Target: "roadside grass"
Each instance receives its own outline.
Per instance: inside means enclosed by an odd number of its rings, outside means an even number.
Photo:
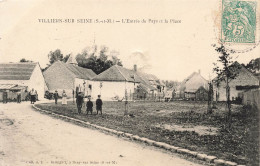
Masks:
[[[37,104],[36,106],[42,109],[52,111],[56,113],[65,115],[105,127],[142,136],[157,141],[162,142],[196,151],[210,155],[214,155],[220,158],[236,162],[240,164],[251,165],[259,165],[259,110],[251,107],[238,105],[232,105],[232,128],[226,129],[228,125],[225,120],[226,112],[224,103],[218,103],[217,108],[212,114],[207,114],[207,103],[205,102],[184,101],[164,102],[129,102],[129,111],[128,111],[131,116],[126,117],[124,116],[125,102],[104,102],[103,109],[103,115],[96,115],[95,110],[92,115],[85,116],[85,107],[83,107],[83,114],[80,115],[76,114],[77,110],[76,106],[72,102],[68,102],[68,105],[64,105],[51,103],[45,104]],[[216,134],[203,134],[190,130],[184,131],[187,126],[190,128],[195,128],[198,126],[206,126],[210,129],[206,132],[211,132],[211,128],[217,128]],[[170,130],[161,126],[165,125],[170,125],[179,126],[183,130]]]

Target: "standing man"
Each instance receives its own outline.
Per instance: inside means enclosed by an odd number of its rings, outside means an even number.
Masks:
[[[87,109],[86,107],[87,116],[89,111],[90,112],[92,116],[93,108],[93,102],[91,100],[91,96],[90,98],[89,96],[88,101],[86,105]]]
[[[17,103],[21,103],[21,91],[18,91],[17,94]]]
[[[55,104],[57,104],[58,98],[58,93],[56,89],[54,94]]]
[[[30,90],[31,103],[32,104],[34,104],[36,96],[36,93],[33,87],[31,91]]]
[[[6,90],[3,92],[3,103],[7,103],[8,98],[8,94]]]
[[[101,95],[98,95],[98,99],[96,101],[96,105],[97,115],[100,110],[101,114],[102,116],[102,105],[103,103],[101,99],[100,100]]]
[[[82,92],[79,92],[76,98],[76,102],[78,110],[78,114],[81,114],[81,110],[83,101],[83,96]]]

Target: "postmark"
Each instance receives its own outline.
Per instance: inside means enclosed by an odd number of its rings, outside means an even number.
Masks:
[[[222,6],[221,27],[221,41],[224,43],[255,43],[256,27],[256,1],[251,1],[231,0],[223,0],[222,2]]]
[[[217,43],[225,46],[229,50],[231,50],[236,53],[245,53],[249,52],[253,50],[260,45],[260,3],[257,3],[257,0],[219,0],[219,6],[218,10],[214,13],[214,30],[216,37]]]

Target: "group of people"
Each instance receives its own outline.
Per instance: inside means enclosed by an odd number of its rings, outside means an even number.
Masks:
[[[80,92],[79,91],[76,95],[76,105],[77,103],[78,114],[81,114],[84,101],[84,93]],[[86,113],[88,116],[89,112],[91,115],[93,112],[93,105],[94,105],[92,101],[91,102],[91,97],[88,97],[88,100],[86,104]],[[99,111],[102,116],[102,107],[103,103],[101,99],[101,95],[98,95],[98,99],[96,101],[96,110],[98,115]],[[65,90],[63,90],[62,97],[62,105],[66,105],[67,103],[67,96]],[[59,95],[57,90],[55,90],[55,94],[54,92],[53,96],[55,100],[55,104],[59,103],[58,102]]]
[[[3,103],[7,103],[9,101],[17,101],[17,103],[21,103],[22,101],[22,92],[23,91],[19,90],[15,92],[16,98],[12,95],[11,96],[9,99],[8,91],[6,90],[4,91],[3,92]],[[33,104],[38,100],[38,95],[36,89],[35,91],[33,87],[32,90],[28,92],[27,91],[23,92],[23,95],[25,95],[24,101],[25,100],[27,101],[30,100],[32,105]],[[14,92],[13,93],[14,95]],[[11,98],[12,97],[14,98]]]
[[[81,114],[81,110],[84,102],[83,97],[84,99],[84,94],[80,92],[76,97],[76,101],[78,110],[78,114]],[[91,97],[88,97],[88,100],[86,104],[86,113],[88,116],[89,112],[91,115],[93,112],[93,102],[91,101]],[[101,97],[102,96],[98,95],[98,99],[96,101],[96,110],[98,115],[99,111],[102,116],[102,107],[103,103],[101,99]]]
[[[62,105],[67,105],[67,95],[65,91],[66,90],[63,90],[62,97]],[[57,104],[59,96],[58,92],[56,89],[53,95],[53,96],[55,100],[55,104]]]

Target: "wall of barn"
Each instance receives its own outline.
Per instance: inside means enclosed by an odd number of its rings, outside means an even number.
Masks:
[[[61,96],[62,91],[65,90],[67,94],[68,97],[72,97],[72,91],[74,88],[74,84],[75,78],[70,72],[70,71],[65,68],[61,63],[57,62],[56,62],[50,66],[43,74],[44,74],[45,81],[49,90],[49,91],[54,92],[56,89]]]

